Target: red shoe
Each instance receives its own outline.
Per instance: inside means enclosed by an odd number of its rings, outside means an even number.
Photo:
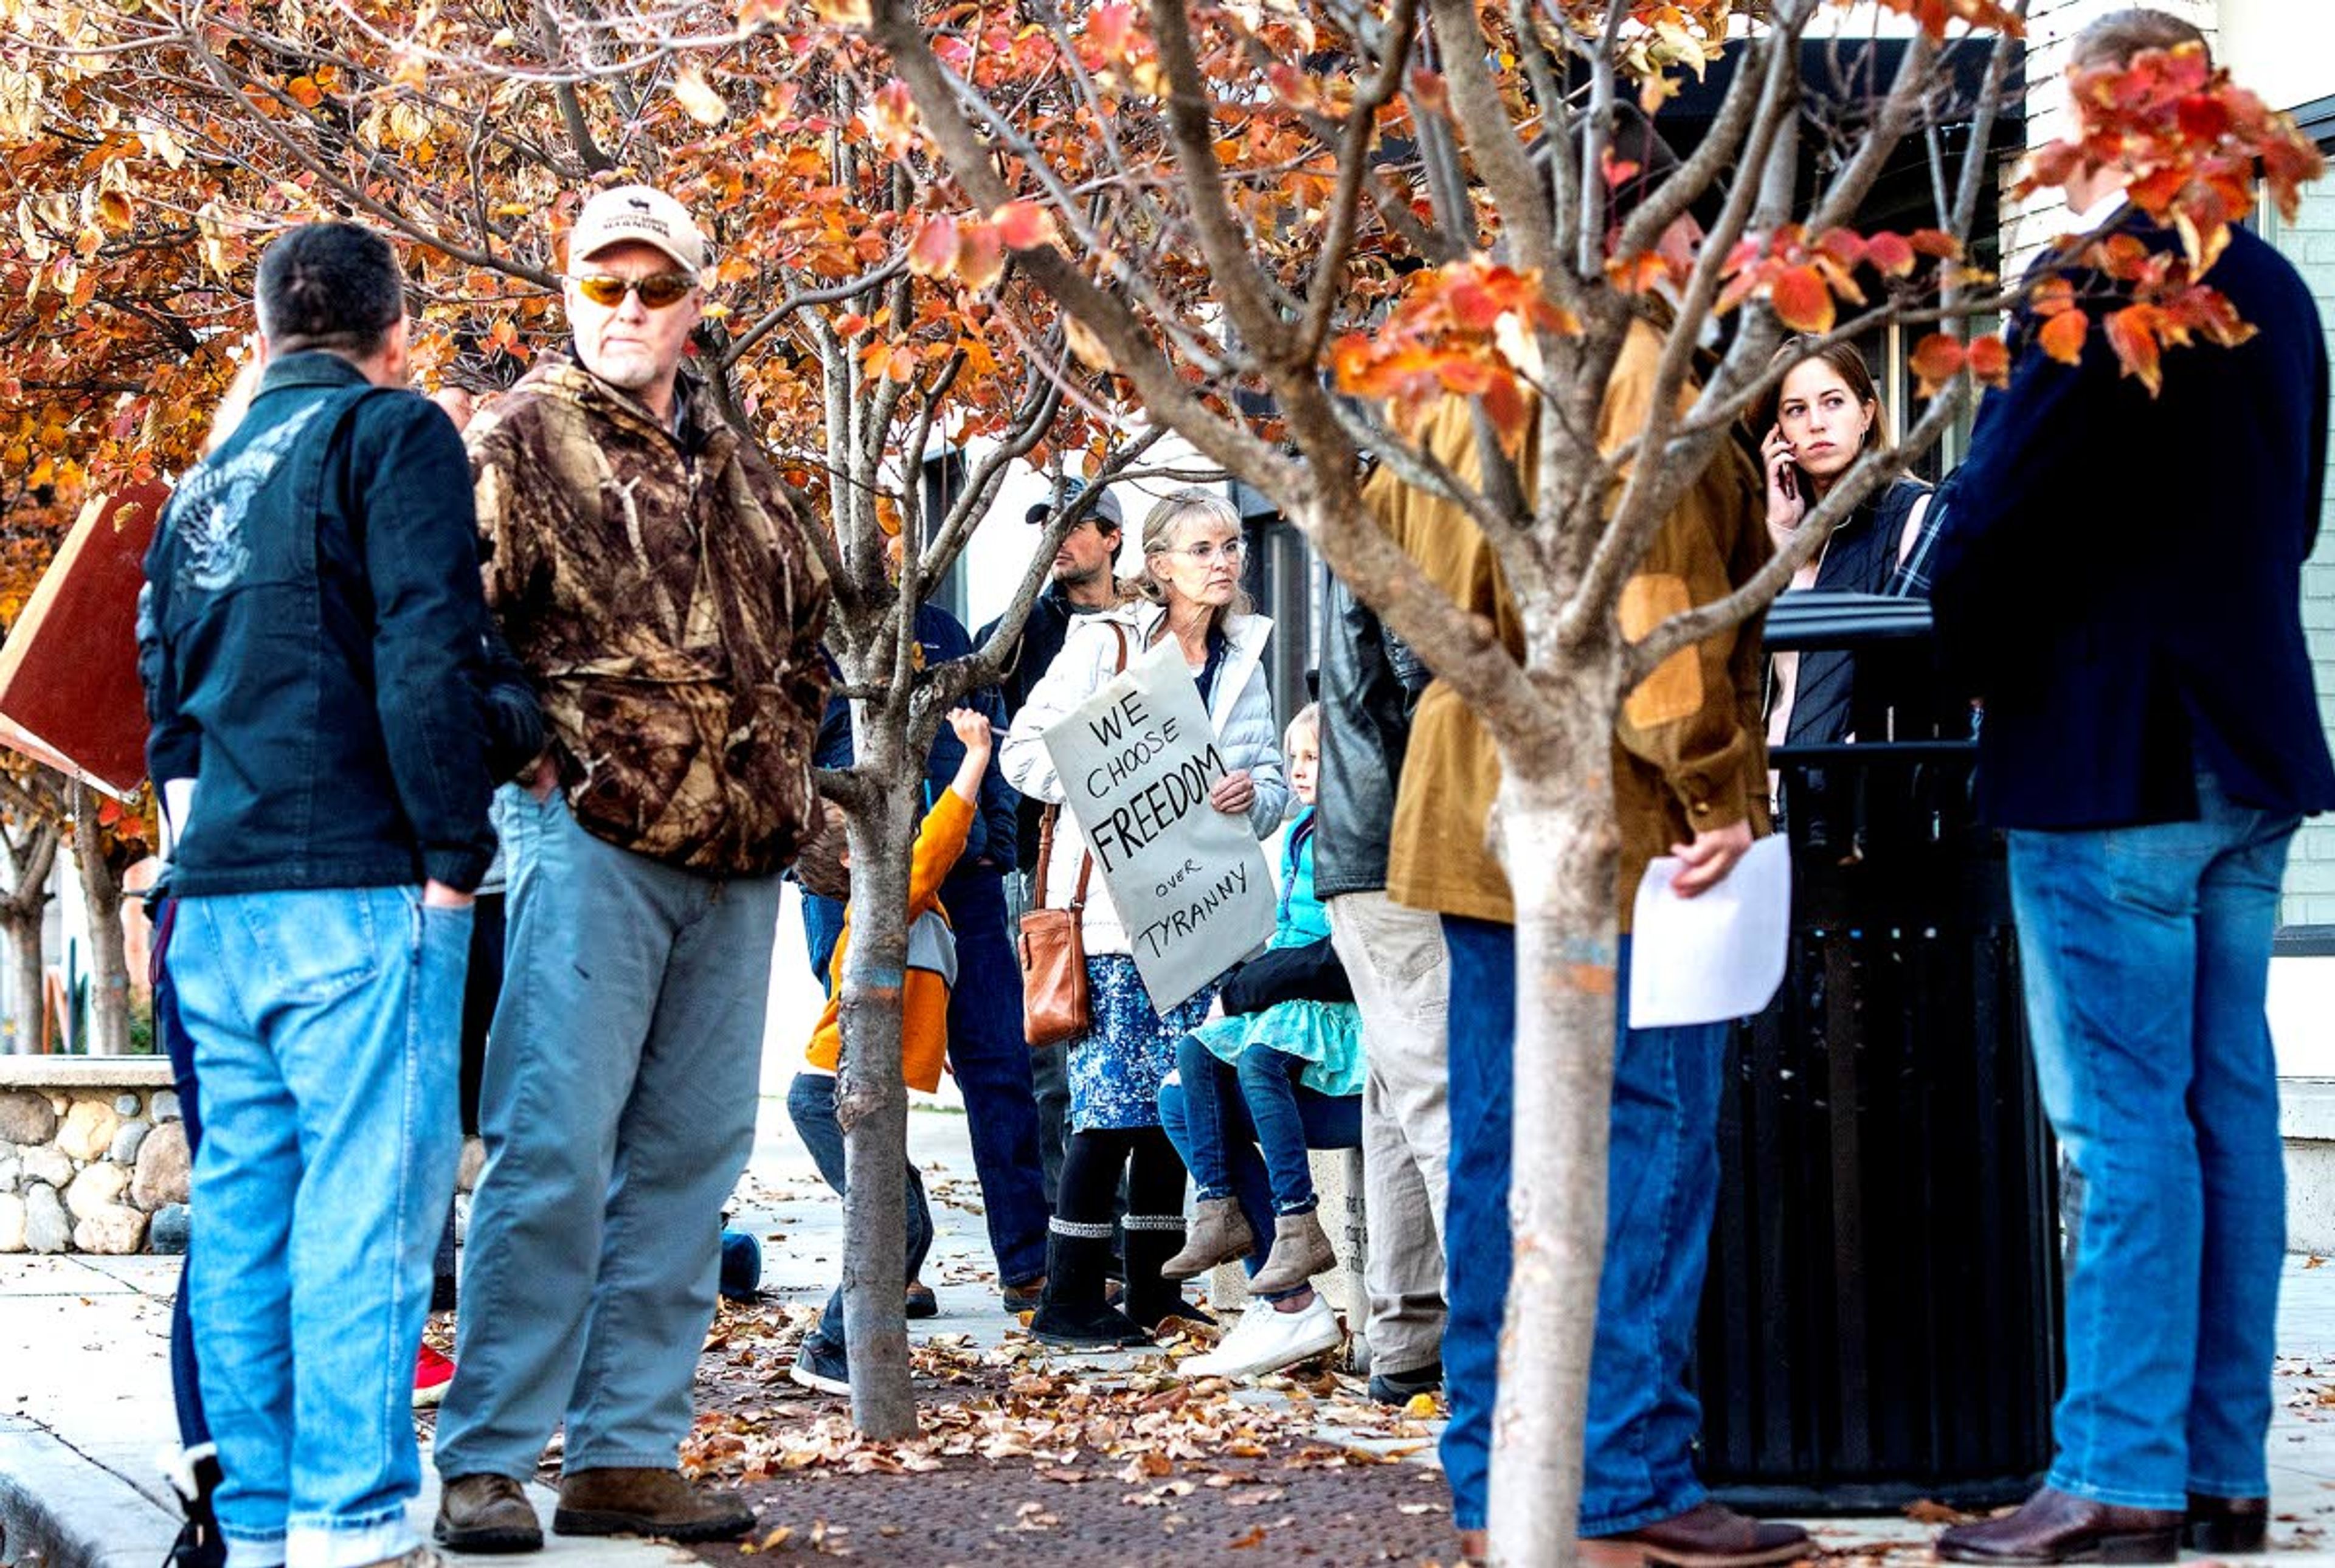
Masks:
[[[441,1404],[455,1374],[455,1364],[451,1359],[439,1352],[425,1343],[420,1347],[415,1366],[412,1402],[414,1408],[434,1408]]]

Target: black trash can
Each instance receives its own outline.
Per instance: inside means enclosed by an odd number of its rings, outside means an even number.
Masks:
[[[1920,1498],[1974,1508],[2020,1499],[2050,1461],[2050,1409],[2059,1377],[2056,1156],[2030,1066],[2001,842],[1974,819],[1969,709],[1939,696],[1926,607],[1918,602],[1807,592],[1779,602],[1767,626],[1770,650],[1846,647],[1857,653],[1853,742],[1777,749],[1784,821],[1794,848],[1790,969],[1769,1011],[1737,1027],[1720,1128],[1721,1190],[1699,1330],[1695,1382],[1705,1409],[1700,1471],[1718,1496],[1749,1511],[1784,1515],[1896,1510]]]

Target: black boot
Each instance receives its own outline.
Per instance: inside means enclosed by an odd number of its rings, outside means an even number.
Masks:
[[[1177,1317],[1207,1325],[1216,1320],[1183,1297],[1179,1282],[1164,1279],[1161,1267],[1179,1253],[1186,1240],[1186,1223],[1183,1215],[1140,1215],[1130,1214],[1123,1220],[1128,1284],[1125,1303],[1128,1315],[1144,1329],[1156,1331],[1166,1320]]]
[[[185,1456],[170,1477],[174,1488],[179,1491],[185,1519],[167,1562],[167,1568],[224,1568],[227,1553],[212,1509],[212,1499],[223,1476],[212,1446],[207,1444]]]
[[[1030,1332],[1041,1342],[1074,1350],[1110,1350],[1149,1343],[1149,1335],[1125,1313],[1105,1302],[1103,1271],[1111,1241],[1109,1223],[1088,1225],[1056,1218],[1050,1223],[1047,1280],[1042,1301],[1032,1320]]]

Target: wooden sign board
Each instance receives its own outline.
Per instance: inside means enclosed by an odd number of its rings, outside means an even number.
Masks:
[[[136,662],[135,615],[145,556],[170,491],[157,482],[94,500],[82,511],[0,650],[0,742],[122,799],[135,794],[146,777],[147,714]]]

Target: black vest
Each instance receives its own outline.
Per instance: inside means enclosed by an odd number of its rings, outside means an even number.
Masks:
[[[1867,498],[1827,539],[1814,589],[1877,595],[1888,592],[1897,574],[1900,544],[1907,519],[1916,503],[1932,493],[1932,486],[1912,478],[1901,478],[1878,495]],[[1847,650],[1812,650],[1800,655],[1792,711],[1785,737],[1786,743],[1831,743],[1844,739],[1848,731],[1854,683],[1854,654]]]

